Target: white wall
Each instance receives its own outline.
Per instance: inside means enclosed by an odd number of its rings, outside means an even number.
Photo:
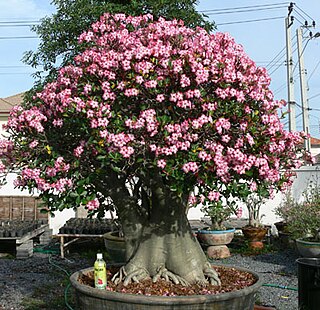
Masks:
[[[300,201],[302,197],[303,193],[306,189],[310,180],[314,180],[318,178],[318,182],[320,182],[320,165],[316,165],[314,166],[305,166],[300,168],[297,172],[297,176],[293,184],[291,189],[293,198],[298,201]],[[284,194],[278,192],[273,199],[269,199],[260,209],[260,215],[263,215],[262,220],[262,224],[270,225],[280,220],[282,220],[275,215],[274,211],[276,207],[280,205],[284,198]],[[188,213],[188,219],[199,219],[205,216],[201,211],[201,207],[191,208]],[[242,218],[248,218],[248,212],[246,206],[242,204]]]
[[[297,171],[297,177],[293,184],[292,189],[292,193],[294,198],[299,201],[308,184],[309,181],[318,177],[320,182],[320,165],[316,166],[307,166],[303,167]],[[280,204],[284,196],[282,193],[277,193],[274,198],[267,201],[261,208],[260,214],[265,216],[262,217],[262,222],[269,225],[280,220],[274,213],[274,209]],[[55,212],[55,217],[50,218],[49,221],[50,228],[53,229],[53,234],[58,233],[60,227],[62,227],[68,219],[72,218],[77,216],[73,209],[67,209],[67,210]],[[15,174],[11,174],[8,176],[8,180],[7,184],[0,188],[0,196],[6,196],[10,195],[17,196],[26,196],[30,194],[27,190],[23,191],[13,188],[13,182],[15,178]],[[205,216],[201,211],[201,206],[195,208],[191,208],[188,213],[188,219],[199,219]],[[247,218],[248,214],[247,210],[245,206],[243,206],[243,211],[242,218]]]

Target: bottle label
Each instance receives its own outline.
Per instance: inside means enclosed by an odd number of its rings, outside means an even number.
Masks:
[[[107,285],[106,268],[105,263],[95,263],[94,270],[95,288],[101,289],[105,289],[106,285]]]

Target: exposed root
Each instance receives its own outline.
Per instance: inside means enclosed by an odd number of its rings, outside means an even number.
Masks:
[[[212,267],[210,263],[208,262],[207,261],[204,265],[204,270],[203,268],[204,275],[208,278],[211,285],[214,285],[221,286],[221,282],[217,273]]]
[[[123,285],[126,286],[130,283],[132,282],[139,283],[139,281],[149,278],[149,274],[145,269],[141,268],[137,268],[133,270],[133,271],[129,273],[125,270],[125,266],[124,266],[120,268],[119,272],[116,273],[111,280],[117,285],[118,284],[123,281]]]
[[[153,280],[154,284],[156,282],[161,278],[162,278],[169,282],[170,280],[175,284],[180,284],[184,286],[188,286],[190,285],[188,281],[187,281],[181,277],[173,273],[168,270],[163,266],[161,266],[160,268],[159,266],[158,272],[153,278]]]

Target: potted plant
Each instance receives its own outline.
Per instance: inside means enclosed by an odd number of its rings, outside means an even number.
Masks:
[[[201,244],[205,247],[208,257],[213,258],[225,258],[230,256],[230,252],[227,245],[231,242],[234,236],[235,228],[226,228],[224,223],[231,215],[235,213],[234,204],[228,203],[230,204],[225,205],[220,201],[212,201],[201,208],[202,210],[207,217],[210,218],[210,226],[206,228],[197,231],[197,237]]]
[[[248,240],[250,248],[256,249],[260,249],[264,247],[263,240],[267,233],[268,229],[261,223],[261,219],[264,215],[260,215],[260,209],[265,200],[260,195],[256,194],[252,194],[247,197],[245,201],[245,204],[248,210],[248,224],[242,228],[243,236]]]
[[[288,227],[288,223],[290,220],[289,213],[290,215],[290,210],[295,207],[296,203],[296,202],[292,196],[291,191],[289,190],[285,193],[284,198],[284,200],[276,207],[274,211],[277,216],[282,220],[279,221],[274,223],[274,224],[277,229],[278,233],[278,237],[282,245],[286,246],[290,246],[293,242],[292,234],[289,231]]]
[[[76,56],[73,63],[60,69],[55,80],[34,93],[25,104],[12,110],[6,129],[10,134],[9,140],[0,144],[1,171],[16,171],[19,175],[15,185],[20,188],[37,189],[51,212],[83,205],[89,210],[99,212],[107,210],[106,200],[111,199],[122,227],[126,242],[126,252],[130,247],[130,258],[113,280],[126,285],[150,279],[157,281],[161,279],[183,285],[210,284],[219,286],[221,282],[215,268],[210,264],[193,234],[186,213],[188,201],[195,203],[215,201],[214,193],[222,193],[216,200],[228,204],[230,200],[244,197],[243,190],[256,191],[247,185],[257,180],[268,182],[268,189],[281,189],[283,184],[289,182],[291,175],[285,172],[295,169],[300,162],[302,136],[283,131],[278,112],[283,102],[274,101],[265,69],[256,66],[229,34],[210,34],[200,28],[193,30],[174,20],[154,19],[151,15],[135,17],[118,14],[106,14],[78,39],[83,52]],[[217,298],[226,301],[226,305],[218,305],[222,309],[245,309],[253,307],[255,289],[249,289],[251,299],[242,304],[231,295]],[[208,305],[206,297],[200,296],[194,302]],[[95,299],[109,294],[94,290]],[[78,290],[76,295],[79,302],[87,297]],[[112,301],[105,301],[105,307],[112,308]],[[170,308],[170,299],[164,299]],[[269,183],[271,174],[275,181]],[[131,297],[126,297],[129,306]]]
[[[301,202],[296,202],[286,211],[287,227],[289,232],[295,240],[297,248],[300,254],[305,257],[316,257],[320,258],[320,189],[319,180],[311,181],[303,195]]]

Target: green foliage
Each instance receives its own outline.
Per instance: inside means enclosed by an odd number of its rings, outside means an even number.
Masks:
[[[239,245],[238,247],[232,246],[230,248],[231,253],[234,254],[239,254],[245,256],[253,256],[263,254],[273,253],[277,250],[276,249],[272,244],[264,244],[263,248],[254,248],[250,246],[249,241],[242,239],[244,238],[239,239],[238,241],[236,237],[235,236],[234,241],[237,240],[236,243],[237,241]]]
[[[320,241],[320,185],[318,180],[315,182],[310,182],[308,187],[303,196],[303,201],[298,203],[291,200],[292,204],[291,207],[286,209],[286,219],[288,227],[288,230],[292,235],[294,239],[301,238],[310,240],[315,241]]]

